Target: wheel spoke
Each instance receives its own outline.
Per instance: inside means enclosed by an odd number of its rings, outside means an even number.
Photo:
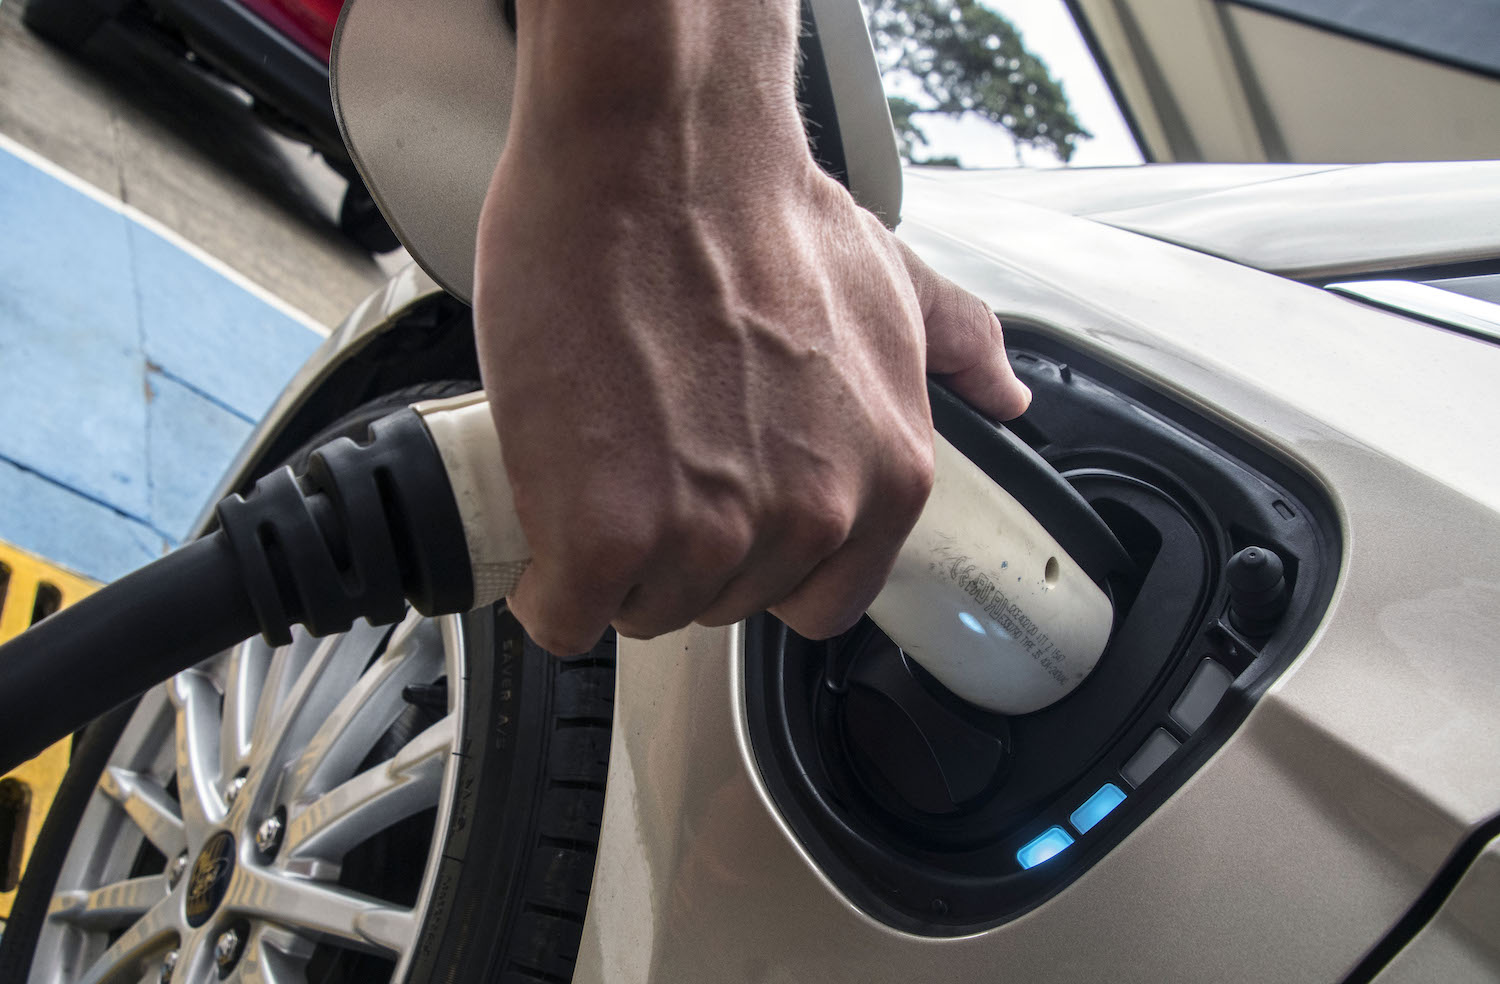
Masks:
[[[165,899],[168,890],[162,875],[149,875],[113,883],[91,891],[73,890],[60,892],[53,896],[48,915],[50,919],[60,920],[87,930],[114,929],[139,920],[155,905]]]
[[[444,769],[456,735],[454,717],[448,716],[422,732],[391,759],[357,775],[317,799],[289,819],[284,850],[288,857],[318,857],[336,861],[360,842],[423,809],[436,805]]]
[[[209,828],[224,818],[226,807],[217,785],[220,781],[218,748],[219,726],[219,694],[209,677],[195,669],[174,676],[169,685],[169,696],[176,709],[176,748],[178,795],[181,806],[181,818],[194,842],[205,836]]]
[[[262,749],[269,740],[282,706],[309,661],[320,646],[330,644],[331,640],[318,640],[295,628],[291,645],[276,648],[272,654],[268,671],[260,692],[251,729],[251,745],[253,749]]]
[[[153,846],[171,861],[188,848],[183,822],[178,805],[158,782],[149,776],[111,765],[106,768],[99,780],[98,787],[105,795],[120,805]]]
[[[190,982],[194,984],[206,984],[218,981],[219,977],[214,957],[215,933],[185,929],[181,938],[179,951],[172,982]]]
[[[252,639],[234,648],[228,658],[223,681],[223,712],[220,735],[220,776],[231,776],[247,762],[250,752],[252,729],[273,653],[260,639]]]
[[[291,683],[283,698],[263,717],[258,715],[253,741],[252,757],[266,775],[276,774],[293,755],[299,754],[338,704],[355,686],[371,657],[390,630],[357,620],[347,633],[322,640],[305,658],[305,665],[298,669],[302,647],[296,643],[277,652],[281,672],[276,674],[278,687]]]
[[[106,981],[136,978],[144,975],[161,955],[173,945],[177,936],[171,910],[176,900],[169,897],[156,904],[134,923],[95,961],[79,975],[74,984],[101,984]]]
[[[314,883],[269,870],[245,867],[239,869],[221,905],[223,910],[261,919],[301,932],[309,932],[350,948],[397,957],[413,940],[416,928],[415,912],[350,890]]]
[[[38,941],[39,967],[70,982],[113,983],[158,981],[170,950],[177,981],[218,981],[214,944],[230,921],[245,918],[243,954],[225,980],[249,984],[303,984],[311,956],[323,945],[389,957],[402,969],[416,940],[422,908],[387,901],[378,872],[360,873],[372,896],[337,884],[346,855],[369,837],[451,802],[463,676],[454,620],[429,620],[413,615],[394,628],[357,623],[348,633],[319,641],[298,630],[290,646],[272,647],[255,640],[234,648],[154,689],[130,735],[102,772],[87,820],[76,832]],[[144,839],[172,865],[190,864],[207,839],[221,828],[234,832],[240,858],[211,922],[195,930],[184,923],[185,869],[125,879]],[[286,824],[277,844],[262,855],[245,845],[273,812]],[[429,684],[446,675],[452,683],[446,716],[427,726],[444,709],[430,686],[408,703],[402,693],[409,684]],[[370,757],[384,760],[355,774]],[[436,857],[423,868],[431,879]],[[428,898],[425,879],[416,898]]]
[[[240,962],[227,980],[233,984],[305,984],[304,965],[313,948],[310,941],[278,927],[263,926],[255,932]]]
[[[429,681],[442,673],[442,655],[440,631],[436,624],[412,612],[393,634],[385,652],[340,699],[289,770],[286,798],[306,799],[321,794],[351,775],[405,706],[401,689],[412,683]]]

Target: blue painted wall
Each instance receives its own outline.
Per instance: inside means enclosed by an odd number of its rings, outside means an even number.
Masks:
[[[219,478],[261,415],[322,338],[153,231],[15,156],[0,150],[0,538],[92,577],[109,581],[149,561],[182,539]]]

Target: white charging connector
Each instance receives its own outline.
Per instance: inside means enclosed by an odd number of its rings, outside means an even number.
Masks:
[[[1021,715],[1047,706],[1072,692],[1094,668],[1108,641],[1114,615],[1109,598],[1022,505],[940,435],[935,434],[935,482],[929,500],[900,553],[888,583],[869,609],[869,616],[912,658],[955,694],[988,711]],[[475,586],[475,607],[497,601],[515,587],[532,554],[518,522],[494,424],[483,392],[415,405],[439,450],[462,517]]]

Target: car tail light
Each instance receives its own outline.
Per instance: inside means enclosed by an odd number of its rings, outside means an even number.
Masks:
[[[330,57],[332,40],[336,23],[344,0],[241,0],[245,5],[303,48],[327,63]]]

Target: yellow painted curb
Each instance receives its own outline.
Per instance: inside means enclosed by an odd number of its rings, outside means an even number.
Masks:
[[[70,760],[71,739],[64,739],[0,779],[0,920],[8,919],[15,896],[15,889]],[[36,621],[88,595],[98,587],[98,583],[55,566],[34,555],[0,541],[0,644],[20,633]],[[0,664],[0,686],[4,680],[4,667]]]

